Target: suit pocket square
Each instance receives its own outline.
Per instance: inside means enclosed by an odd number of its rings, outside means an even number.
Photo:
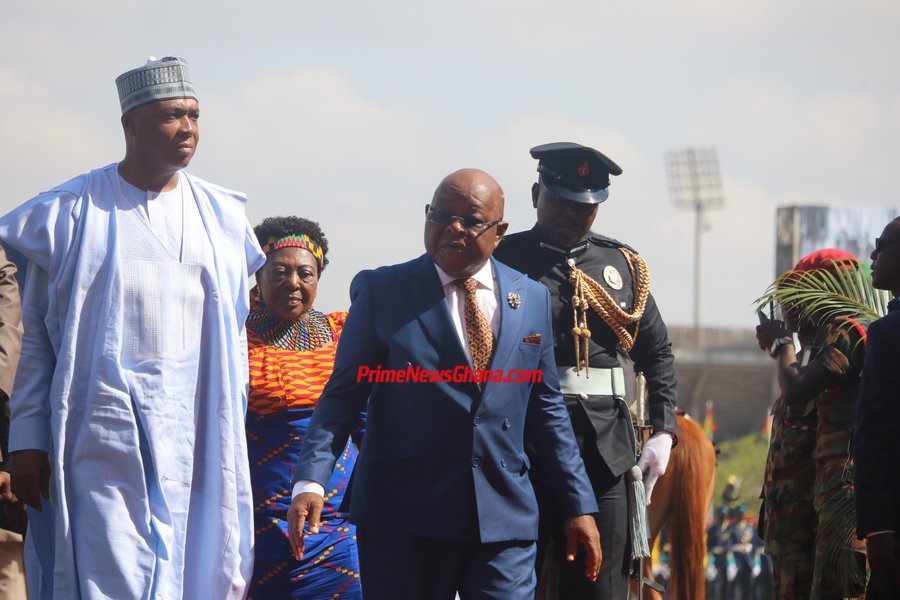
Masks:
[[[528,344],[540,345],[542,337],[541,333],[534,333],[536,334],[529,335],[523,338],[523,343]]]

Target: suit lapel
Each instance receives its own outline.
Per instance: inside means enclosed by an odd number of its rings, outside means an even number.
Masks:
[[[491,369],[497,369],[506,370],[510,359],[517,347],[520,336],[525,307],[520,305],[517,309],[512,308],[510,300],[512,294],[518,295],[522,304],[527,303],[526,292],[526,276],[507,267],[491,258],[498,287],[498,308],[501,312],[500,330],[497,340],[493,358],[491,362]]]
[[[411,303],[415,314],[422,325],[426,334],[431,340],[434,346],[440,350],[441,355],[446,357],[450,367],[469,364],[451,319],[442,285],[432,262],[425,254],[418,259],[410,264],[411,274],[398,277],[398,286],[406,289],[404,293]]]

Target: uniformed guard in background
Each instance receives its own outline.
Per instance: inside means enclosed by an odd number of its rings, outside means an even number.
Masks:
[[[644,445],[640,463],[649,500],[655,480],[664,473],[677,431],[675,411],[676,396],[673,358],[666,328],[649,289],[650,281],[647,265],[634,249],[618,241],[590,232],[600,204],[608,198],[609,176],[622,174],[621,168],[597,150],[572,143],[553,143],[531,148],[532,157],[539,160],[539,178],[532,188],[533,204],[537,212],[537,223],[531,230],[507,236],[493,256],[550,288],[556,360],[562,388],[583,459],[600,506],[597,521],[601,537],[603,561],[596,583],[586,582],[580,562],[566,563],[562,523],[548,490],[538,490],[542,524],[538,570],[548,541],[552,536],[559,566],[559,597],[567,599],[626,599],[628,591],[628,507],[624,474],[636,464],[630,417],[625,401],[625,378],[618,353],[626,353],[634,363],[635,371],[645,373],[652,435]]]
[[[707,600],[728,600],[727,593],[728,589],[727,570],[731,548],[731,540],[728,532],[730,527],[729,518],[729,507],[722,506],[715,509],[713,522],[707,529],[707,549],[709,565],[707,571]]]
[[[731,600],[754,600],[753,592],[754,550],[755,529],[746,519],[746,505],[738,505],[730,509],[731,522],[728,528],[728,535],[730,539],[732,553],[736,569],[734,576],[729,583],[729,593],[727,597]]]

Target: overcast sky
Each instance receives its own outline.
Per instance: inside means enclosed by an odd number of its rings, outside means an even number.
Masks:
[[[510,232],[530,228],[535,215],[529,199],[536,165],[527,152],[531,146],[552,141],[575,141],[599,149],[622,166],[593,229],[631,244],[648,260],[656,302],[670,325],[691,323],[693,214],[672,207],[666,186],[663,152],[691,145],[718,149],[726,206],[709,214],[704,244],[704,321],[708,325],[753,326],[752,302],[773,278],[774,214],[777,206],[801,204],[899,206],[900,169],[900,4],[896,0],[727,2],[711,0],[621,2],[508,0],[338,2],[260,1],[151,2],[143,0],[0,0],[0,213],[81,172],[119,160],[124,150],[114,78],[151,56],[180,55],[188,61],[201,104],[201,144],[189,171],[213,182],[248,193],[251,223],[276,214],[297,214],[320,222],[331,244],[330,265],[322,279],[317,309],[347,308],[349,279],[359,270],[413,258],[422,252],[423,208],[441,177],[460,167],[479,167],[493,174],[505,189]]]

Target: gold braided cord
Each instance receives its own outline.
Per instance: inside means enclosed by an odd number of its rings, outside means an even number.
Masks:
[[[592,309],[615,333],[624,352],[631,351],[638,334],[639,322],[644,312],[649,295],[650,281],[649,270],[643,258],[636,253],[624,247],[619,249],[625,257],[631,273],[633,290],[635,300],[631,312],[622,309],[603,286],[573,265],[569,278],[574,290],[572,300],[574,319],[573,336],[575,340],[576,365],[577,369],[588,366],[588,343],[592,333],[587,327],[587,309]],[[637,323],[633,335],[628,331],[626,326]]]

